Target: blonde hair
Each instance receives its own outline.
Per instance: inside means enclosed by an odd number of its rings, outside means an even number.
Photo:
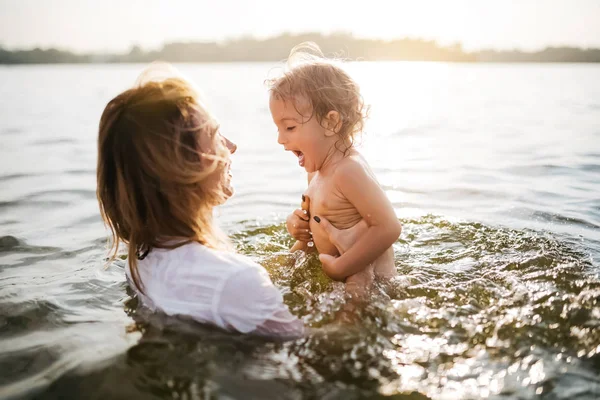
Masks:
[[[282,76],[267,81],[271,93],[286,101],[291,102],[299,114],[304,115],[303,110],[299,110],[298,103],[303,99],[308,101],[311,109],[310,119],[315,116],[320,125],[330,111],[335,111],[339,113],[341,126],[337,133],[345,147],[344,151],[353,145],[356,138],[362,132],[369,108],[365,104],[358,85],[343,68],[341,68],[336,60],[326,59],[317,44],[311,42],[304,42],[291,50]]]
[[[198,94],[187,81],[178,77],[168,77],[159,81],[139,82],[137,86],[118,95],[107,104],[100,121],[98,142],[97,193],[102,218],[111,231],[110,262],[116,258],[121,241],[128,245],[128,259],[133,280],[138,289],[143,291],[136,260],[144,258],[152,248],[175,248],[190,242],[197,242],[213,248],[229,247],[227,241],[212,223],[212,207],[225,201],[226,195],[216,184],[208,185],[206,179],[211,175],[224,172],[229,154],[219,139],[217,122],[201,103]],[[212,148],[202,149],[199,142],[203,134]]]

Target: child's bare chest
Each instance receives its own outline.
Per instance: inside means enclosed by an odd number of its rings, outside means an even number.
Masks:
[[[346,229],[355,225],[362,218],[355,207],[341,192],[335,183],[334,179],[329,177],[324,177],[316,174],[311,181],[305,194],[309,196],[310,200],[310,216],[322,216],[326,218],[338,229]]]

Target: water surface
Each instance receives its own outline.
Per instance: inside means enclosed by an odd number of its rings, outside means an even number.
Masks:
[[[104,268],[106,236],[95,199],[96,129],[103,107],[116,93],[130,87],[142,65],[19,66],[0,69],[0,398],[112,398],[357,399],[361,398],[432,399],[496,398],[501,399],[597,399],[600,395],[600,66],[590,65],[479,65],[428,63],[362,63],[349,65],[372,108],[362,147],[405,228],[394,248],[400,277],[389,297],[379,296],[347,326],[337,321],[344,304],[342,287],[322,275],[317,259],[287,253],[291,241],[284,228],[285,216],[297,206],[307,181],[294,156],[281,150],[270,118],[264,80],[273,73],[271,64],[186,64],[179,68],[199,85],[221,123],[223,133],[239,144],[232,168],[237,194],[217,212],[219,221],[240,252],[249,255],[267,268],[293,312],[316,330],[304,339],[283,343],[225,333],[202,325],[150,315],[138,307],[125,284],[122,261]]]

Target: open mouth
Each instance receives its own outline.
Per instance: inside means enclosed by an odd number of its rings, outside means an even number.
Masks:
[[[304,166],[304,155],[301,151],[293,150],[292,151],[298,158],[299,165],[302,167]]]

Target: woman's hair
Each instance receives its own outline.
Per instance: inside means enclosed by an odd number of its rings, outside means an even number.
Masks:
[[[341,127],[337,133],[345,147],[344,151],[354,144],[354,140],[362,131],[368,112],[368,108],[365,104],[358,85],[338,64],[335,60],[326,59],[317,44],[310,42],[306,42],[294,47],[291,51],[287,61],[286,68],[281,76],[267,81],[271,92],[283,100],[291,103],[299,114],[304,115],[307,110],[301,110],[298,105],[303,101],[308,101],[311,111],[310,119],[314,116],[320,124],[330,111],[338,111],[341,122]]]
[[[212,206],[222,203],[227,196],[213,179],[207,182],[208,177],[224,173],[229,159],[227,150],[219,138],[217,122],[202,105],[196,92],[186,80],[176,77],[141,83],[117,96],[108,103],[100,120],[98,141],[97,194],[102,217],[112,234],[110,262],[116,258],[121,241],[128,245],[128,258],[133,280],[139,290],[143,290],[137,266],[137,259],[143,259],[152,248],[174,248],[190,242],[197,242],[213,248],[227,247],[227,242],[212,223]]]

